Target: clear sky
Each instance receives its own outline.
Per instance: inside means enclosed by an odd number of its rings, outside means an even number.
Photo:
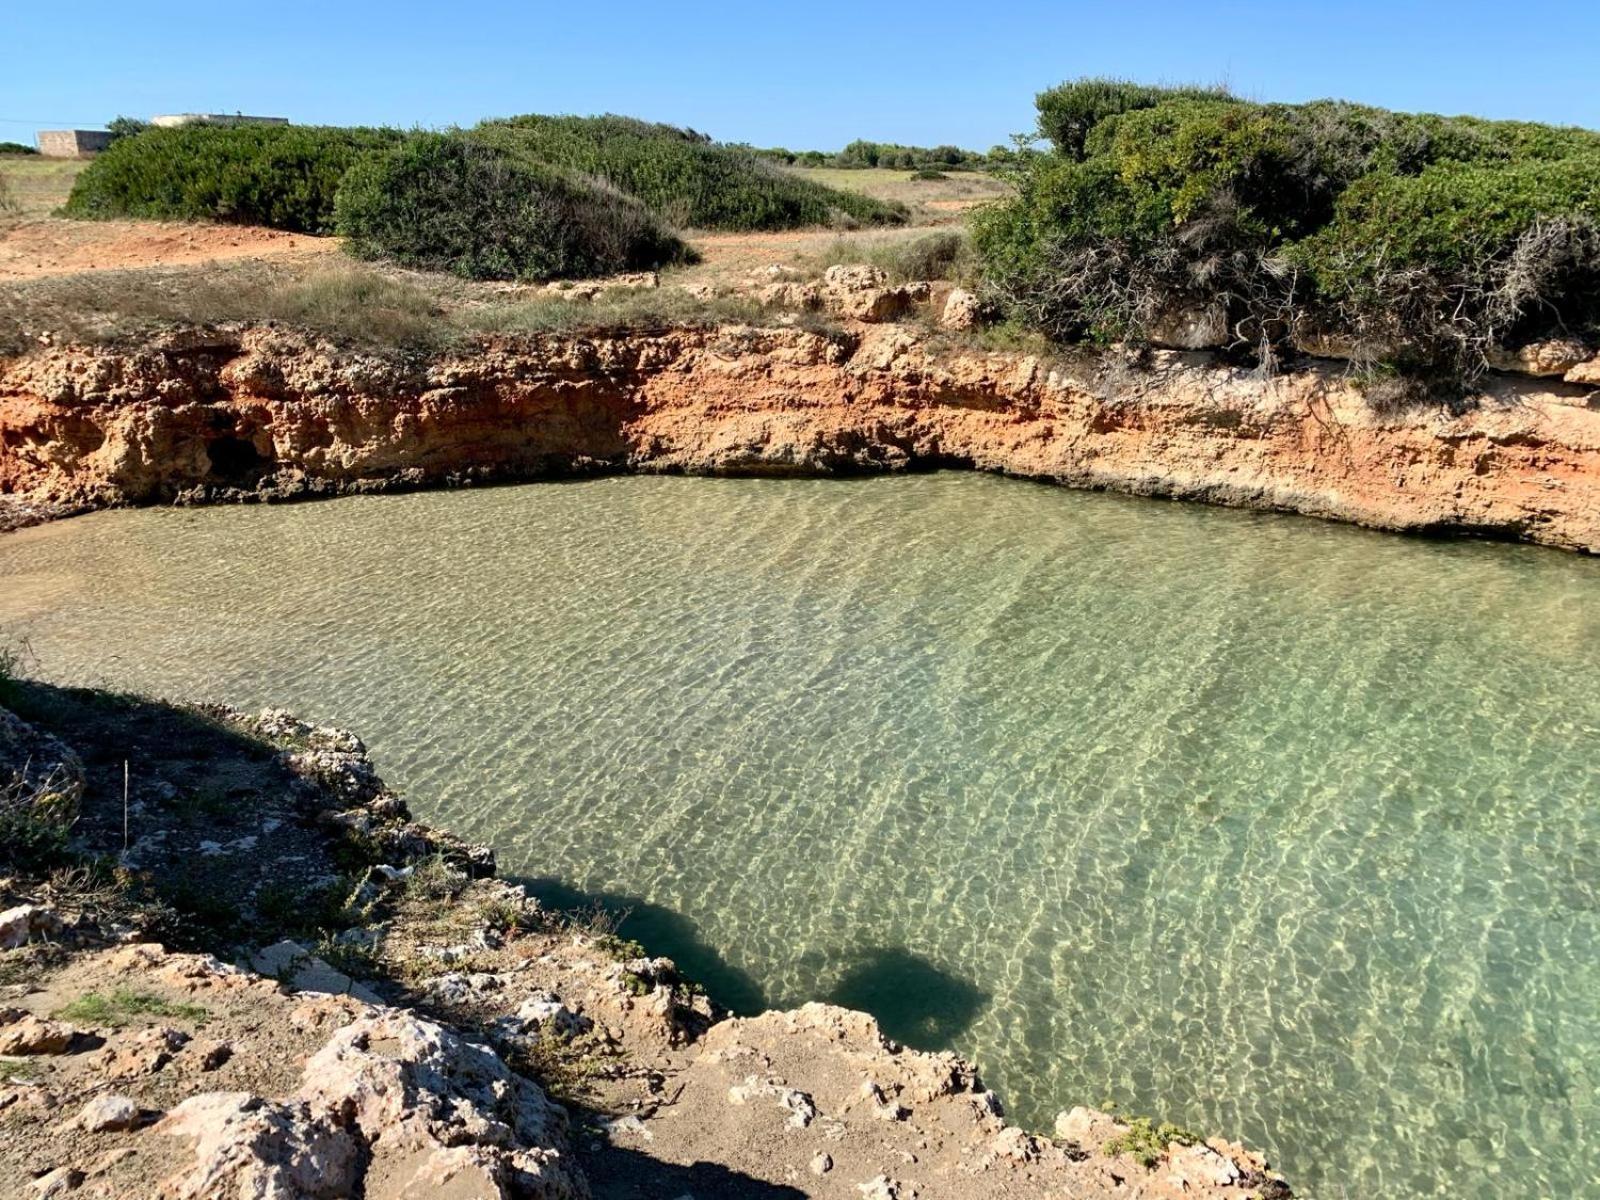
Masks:
[[[1239,3],[1156,0],[1135,5],[1027,0],[681,3],[623,0],[419,3],[347,0],[198,3],[5,0],[0,5],[0,139],[30,141],[36,127],[96,126],[119,114],[220,110],[286,116],[298,122],[439,126],[522,112],[616,112],[694,126],[721,139],[834,150],[855,137],[983,149],[1032,124],[1031,96],[1046,85],[1086,74],[1112,74],[1150,81],[1225,81],[1246,97],[1293,101],[1333,95],[1401,109],[1523,118],[1600,127],[1600,0],[1465,0]]]

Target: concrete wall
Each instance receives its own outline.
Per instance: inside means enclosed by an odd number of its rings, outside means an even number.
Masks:
[[[110,145],[112,138],[107,130],[65,130],[61,131],[39,131],[36,139],[40,154],[47,157],[68,158],[83,157],[100,152]]]
[[[176,127],[191,124],[233,125],[250,124],[265,124],[282,125],[290,123],[287,118],[251,116],[241,114],[214,114],[186,113],[154,116],[151,120],[152,124],[158,127]]]

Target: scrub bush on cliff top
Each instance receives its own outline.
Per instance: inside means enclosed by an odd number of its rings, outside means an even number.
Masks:
[[[83,218],[136,218],[213,221],[263,225],[297,232],[326,233],[333,229],[334,196],[346,171],[360,155],[392,146],[407,136],[397,130],[300,126],[241,125],[229,127],[199,124],[172,128],[154,128],[118,139],[79,174],[63,210],[66,215]]]
[[[676,226],[731,230],[771,230],[833,224],[895,225],[908,220],[904,207],[825,186],[784,171],[746,147],[718,144],[695,131],[618,116],[584,117],[527,115],[481,123],[469,135],[519,156],[599,177],[635,196]]]
[[[1166,314],[1220,304],[1237,344],[1270,359],[1305,333],[1332,333],[1355,340],[1359,354],[1451,390],[1482,372],[1492,349],[1555,333],[1582,335],[1600,330],[1600,133],[1525,123],[1406,114],[1330,101],[1299,105],[1255,104],[1206,89],[1161,89],[1093,79],[1040,94],[1040,131],[1055,149],[1021,163],[1016,195],[975,217],[975,240],[990,286],[1009,315],[1060,340],[1143,340]]]
[[[337,195],[337,227],[357,256],[390,259],[407,266],[446,271],[476,279],[543,279],[600,275],[679,262],[689,256],[688,248],[643,205],[606,184],[513,154],[498,146],[460,135],[420,134],[380,155],[366,157],[350,170]]]

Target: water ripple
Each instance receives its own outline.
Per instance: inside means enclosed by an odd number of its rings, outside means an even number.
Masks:
[[[247,703],[281,703],[359,728],[423,815],[498,844],[507,871],[640,906],[639,926],[753,1003],[828,997],[877,1009],[891,1033],[972,1053],[1023,1121],[1046,1127],[1059,1106],[1107,1099],[1265,1144],[1305,1192],[1476,1198],[1600,1193],[1600,804],[1600,563],[1533,549],[1410,541],[1293,519],[1083,495],[978,476],[840,482],[641,479],[350,500],[301,507],[103,514],[0,539],[0,622],[29,637],[48,675]]]

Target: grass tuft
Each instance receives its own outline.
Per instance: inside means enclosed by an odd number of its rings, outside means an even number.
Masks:
[[[209,1019],[210,1013],[203,1006],[171,1002],[153,994],[118,988],[108,994],[96,992],[86,993],[57,1010],[55,1016],[60,1019],[91,1025],[120,1027],[141,1018],[156,1017],[182,1020],[202,1024]]]

